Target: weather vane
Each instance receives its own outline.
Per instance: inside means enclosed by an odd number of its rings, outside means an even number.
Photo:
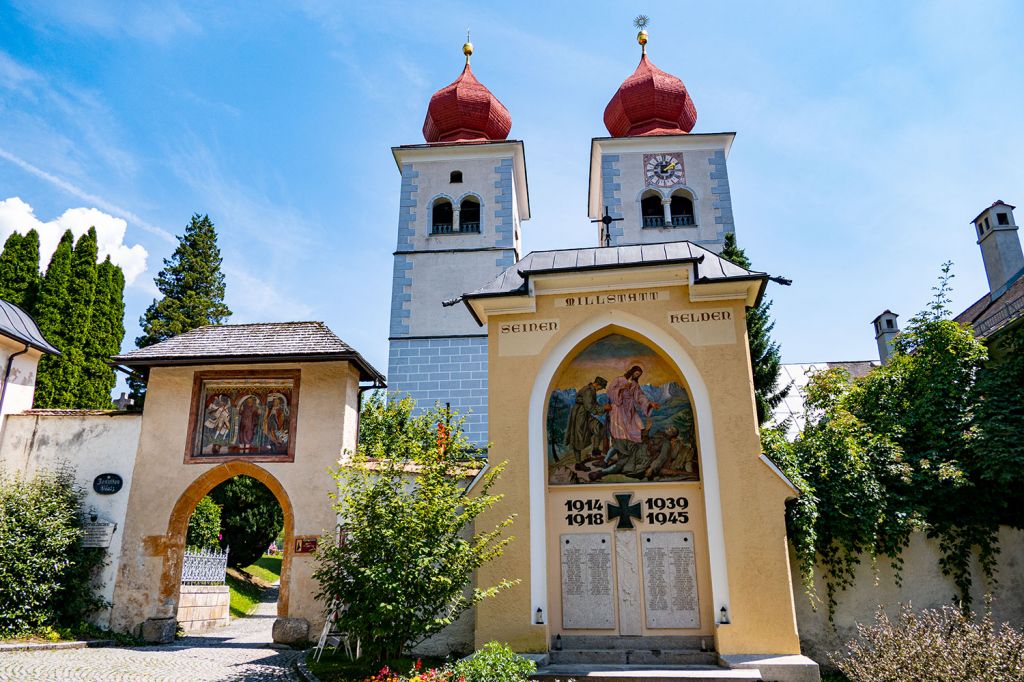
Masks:
[[[646,15],[639,15],[634,20],[634,26],[639,29],[637,36],[637,42],[642,46],[642,54],[646,54],[646,46],[648,39],[648,35],[646,29],[650,20]]]
[[[470,30],[471,29],[467,28],[466,37],[466,41],[463,47],[463,52],[466,58],[466,64],[468,65],[470,61],[470,57],[473,52],[473,46],[470,40]]]

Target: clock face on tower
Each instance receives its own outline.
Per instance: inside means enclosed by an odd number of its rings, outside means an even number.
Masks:
[[[644,154],[644,172],[647,186],[666,187],[684,183],[685,181],[683,161],[681,157],[668,153]]]

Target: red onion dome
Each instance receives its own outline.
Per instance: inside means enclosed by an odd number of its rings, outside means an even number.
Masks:
[[[511,128],[511,116],[505,106],[474,76],[469,63],[469,57],[472,53],[472,45],[467,42],[463,49],[467,59],[463,72],[454,82],[438,91],[431,97],[423,127],[424,138],[430,143],[499,140],[506,140]]]
[[[604,114],[604,122],[610,134],[614,137],[689,133],[693,128],[697,118],[697,112],[684,84],[680,79],[657,68],[649,59],[645,51],[635,72],[623,82],[606,107]]]

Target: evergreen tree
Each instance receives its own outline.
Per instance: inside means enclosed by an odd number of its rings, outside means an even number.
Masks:
[[[222,261],[213,222],[205,215],[194,214],[183,235],[179,237],[179,244],[171,258],[164,260],[164,267],[155,279],[155,283],[163,298],[156,300],[149,306],[141,320],[143,335],[136,339],[137,347],[145,347],[205,325],[224,323],[232,313],[224,302],[225,290],[224,276],[220,269]]]
[[[44,337],[62,353],[67,353],[70,345],[67,334],[70,330],[64,321],[70,313],[71,303],[70,288],[72,275],[73,235],[68,229],[63,235],[52,257],[41,283],[34,312],[36,321]],[[38,367],[35,394],[35,407],[70,406],[74,401],[73,386],[62,383],[60,369],[63,358],[43,354]]]
[[[137,346],[142,348],[205,325],[224,323],[232,313],[224,302],[225,290],[224,276],[220,269],[222,262],[214,224],[207,215],[194,214],[186,228],[172,257],[164,260],[164,267],[154,280],[163,297],[153,301],[139,321],[144,333],[136,339]],[[136,405],[141,406],[144,397],[145,385],[141,379],[133,377],[128,380]]]
[[[17,305],[27,312],[31,312],[34,307],[40,284],[39,268],[40,270],[39,237],[35,230],[30,230],[25,236],[13,232],[5,243],[3,251],[0,255],[0,298]]]
[[[770,418],[772,411],[789,393],[790,385],[779,388],[779,381],[781,369],[781,356],[779,344],[771,339],[771,333],[774,327],[774,322],[770,316],[771,301],[763,298],[760,304],[747,310],[746,318],[758,420],[761,425]],[[737,245],[734,233],[727,233],[721,256],[739,266],[750,269],[751,264],[744,251]]]
[[[107,364],[108,358],[119,353],[125,332],[123,321],[124,311],[123,293],[124,285],[124,276],[121,268],[113,264],[108,256],[97,268],[97,281],[89,332],[84,345],[85,364],[77,393],[76,406],[82,408],[109,409],[111,405],[111,394],[116,384],[115,370]]]

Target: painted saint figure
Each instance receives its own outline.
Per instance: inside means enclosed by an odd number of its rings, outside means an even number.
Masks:
[[[643,370],[639,365],[634,365],[623,375],[614,379],[608,387],[607,392],[611,405],[608,425],[611,441],[611,447],[606,455],[607,467],[590,473],[589,477],[591,481],[597,480],[607,475],[625,472],[629,475],[646,469],[648,460],[644,438],[649,428],[645,429],[645,418],[661,406],[646,397],[639,383]]]
[[[214,439],[223,439],[228,435],[231,425],[231,401],[226,395],[218,394],[210,401],[206,410],[206,418],[204,421],[205,428],[212,430]]]
[[[260,412],[257,398],[251,395],[244,398],[239,410],[238,433],[238,443],[246,449],[254,443],[260,416]]]
[[[594,380],[578,390],[569,415],[564,441],[578,463],[583,454],[599,452],[605,424],[598,417],[605,415],[606,410],[610,410],[611,406],[603,406],[598,403],[598,392],[605,389],[609,383],[603,377],[597,376]]]
[[[271,394],[268,398],[268,405],[264,421],[264,431],[272,444],[272,449],[276,450],[287,445],[288,439],[289,417],[289,411],[284,397],[279,394]]]

